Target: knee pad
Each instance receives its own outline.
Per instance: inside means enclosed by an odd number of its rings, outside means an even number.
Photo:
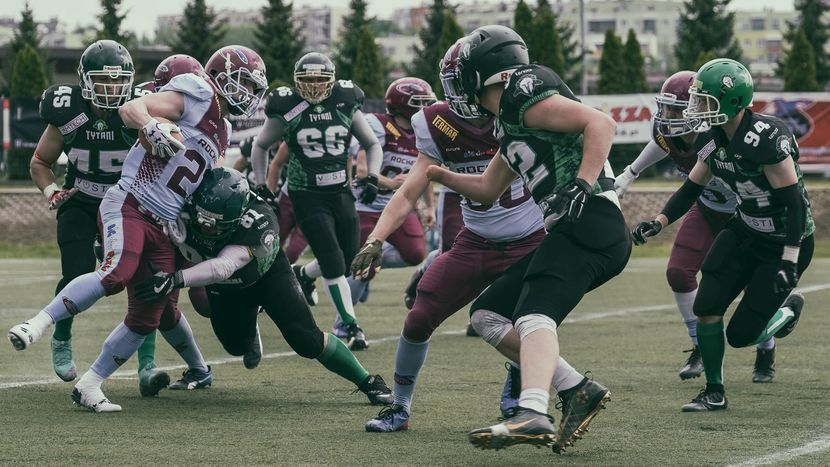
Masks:
[[[511,320],[499,314],[489,310],[481,309],[476,311],[471,315],[470,322],[473,327],[482,339],[492,346],[496,348],[513,327]]]
[[[555,321],[550,317],[546,315],[534,313],[522,316],[514,323],[521,340],[533,332],[540,330],[547,330],[557,336],[557,326]]]
[[[672,291],[679,293],[691,292],[697,288],[696,272],[679,267],[669,265],[666,271],[666,277]]]
[[[323,334],[321,330],[315,327],[311,329],[304,329],[292,326],[283,333],[284,338],[294,352],[303,358],[312,359],[318,358],[323,351]],[[337,339],[333,335],[329,337]]]

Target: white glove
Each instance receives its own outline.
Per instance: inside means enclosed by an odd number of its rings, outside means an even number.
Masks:
[[[65,202],[77,192],[79,188],[75,187],[68,189],[62,189],[53,183],[44,188],[43,192],[47,200],[49,210],[56,210]]]
[[[152,154],[167,159],[171,158],[178,150],[185,149],[185,145],[172,136],[172,133],[182,133],[177,125],[170,123],[160,123],[156,118],[151,118],[142,130],[152,148]]]
[[[628,190],[630,186],[638,177],[640,173],[634,173],[630,165],[625,168],[623,172],[615,178],[614,186],[616,193],[619,198],[623,198],[624,195]]]
[[[177,246],[183,244],[186,239],[186,226],[184,221],[180,216],[174,221],[166,221],[164,224],[163,229],[173,244]]]

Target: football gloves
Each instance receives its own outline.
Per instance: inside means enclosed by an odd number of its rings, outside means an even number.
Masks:
[[[170,123],[160,123],[156,118],[151,118],[142,130],[152,148],[152,154],[168,160],[179,150],[185,149],[185,145],[172,136],[172,133],[180,133],[181,131],[177,125]]]
[[[363,204],[369,205],[375,201],[378,193],[378,177],[373,174],[368,174],[366,177],[358,181],[356,185],[364,187],[359,196],[359,201]]]
[[[148,302],[154,301],[162,298],[171,293],[174,289],[183,287],[184,283],[181,271],[170,273],[166,273],[161,271],[157,271],[152,264],[148,264],[150,271],[155,274],[146,280],[135,286],[135,296],[139,301]]]
[[[57,209],[77,192],[79,188],[75,187],[68,189],[61,189],[54,183],[53,183],[45,188],[44,188],[43,192],[47,199],[49,210],[55,210]]]
[[[564,219],[566,221],[574,222],[579,219],[586,203],[591,194],[592,188],[584,179],[576,178],[573,182],[560,188],[558,191],[544,198],[539,204],[544,214],[545,227],[548,231],[555,225]]]
[[[279,205],[276,194],[270,190],[267,185],[263,184],[255,185],[251,190],[254,194],[261,198],[274,210],[276,214],[279,220],[281,214]]]
[[[799,276],[796,263],[786,260],[782,260],[774,282],[774,292],[779,293],[788,292],[795,288],[799,280]]]
[[[633,241],[635,245],[642,245],[646,243],[648,238],[657,235],[663,228],[662,224],[656,220],[652,220],[654,221],[642,222],[639,224],[632,230],[631,235]]]
[[[375,239],[366,242],[366,243],[357,254],[351,264],[351,271],[353,276],[357,279],[365,281],[371,280],[380,269],[383,241]]]
[[[628,190],[631,184],[638,178],[639,174],[634,172],[631,167],[631,164],[625,168],[623,172],[615,178],[614,185],[615,190],[618,197],[622,198]]]

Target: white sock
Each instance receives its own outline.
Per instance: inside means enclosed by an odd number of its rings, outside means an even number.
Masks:
[[[310,262],[304,265],[301,269],[301,274],[310,279],[315,279],[322,276],[322,272],[318,261],[315,259]]]
[[[82,375],[82,376],[76,384],[79,389],[90,388],[99,388],[105,380],[105,378],[97,374],[94,370],[90,369]]]
[[[567,361],[560,357],[552,380],[553,386],[558,393],[575,387],[581,383],[585,376],[576,371]]]
[[[179,354],[186,363],[189,369],[194,369],[203,372],[208,372],[208,367],[195,341],[192,330],[184,314],[181,314],[180,320],[171,330],[161,331],[163,337]]]
[[[54,321],[49,313],[44,309],[34,316],[26,321],[31,329],[37,336],[39,339],[48,328],[54,324]]]
[[[682,293],[674,292],[676,302],[685,324],[688,334],[692,341],[693,345],[698,345],[696,325],[697,323],[697,318],[693,311],[693,307],[696,295],[697,289],[690,292],[686,292]]]
[[[548,414],[549,397],[549,391],[539,388],[529,388],[521,391],[518,406],[525,408],[530,409],[543,414]]]
[[[323,278],[325,289],[341,318],[346,325],[352,324],[357,322],[351,298],[351,291],[347,280],[344,275],[333,279]]]

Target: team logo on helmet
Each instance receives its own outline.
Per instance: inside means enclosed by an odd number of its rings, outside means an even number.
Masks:
[[[427,91],[423,87],[418,84],[414,83],[403,83],[396,86],[396,90],[402,93],[424,93]]]
[[[721,78],[722,87],[727,88],[725,89],[730,89],[734,88],[734,84],[733,79],[731,76],[725,75]]]
[[[528,96],[532,96],[535,89],[539,85],[543,84],[543,81],[537,78],[537,76],[533,74],[528,74],[520,79],[518,83],[514,92],[514,97],[520,95],[518,94],[523,94]]]
[[[236,48],[235,48],[233,49],[241,61],[246,65],[249,63],[247,57],[240,49]]]
[[[158,71],[162,73],[166,73],[169,72],[169,68],[164,64],[160,64],[158,67]]]

